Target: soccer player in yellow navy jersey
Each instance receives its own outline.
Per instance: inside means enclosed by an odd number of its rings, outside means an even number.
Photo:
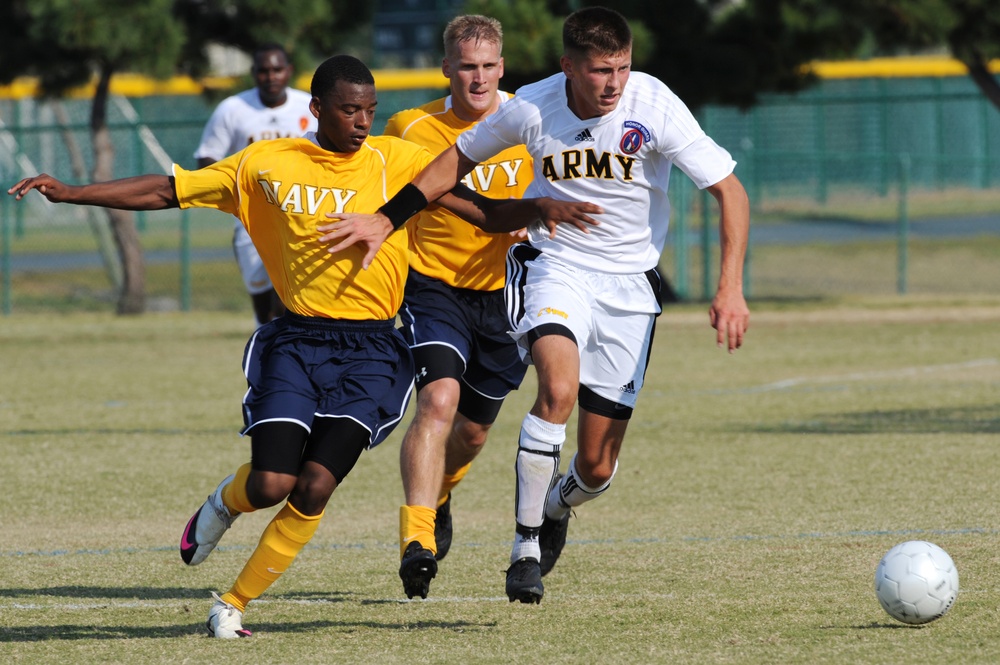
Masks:
[[[441,207],[423,211],[407,224],[410,241],[410,270],[401,313],[402,331],[414,356],[418,406],[401,445],[400,464],[406,504],[400,507],[400,574],[407,597],[426,597],[439,561],[447,555],[452,541],[452,493],[482,449],[507,393],[519,387],[527,367],[520,359],[516,344],[508,334],[509,324],[504,307],[505,261],[508,249],[518,239],[510,235],[489,234]],[[496,19],[479,15],[459,15],[444,30],[443,74],[450,80],[450,94],[419,107],[401,111],[390,118],[384,132],[427,147],[435,155],[451,147],[460,134],[497,110],[510,96],[497,88],[503,74],[502,27]],[[532,178],[532,161],[524,146],[516,146],[479,165],[462,182],[469,188],[495,199],[521,198]]]
[[[262,594],[289,566],[315,532],[330,497],[365,450],[383,441],[403,416],[413,385],[412,357],[394,322],[407,271],[406,236],[396,233],[377,257],[362,245],[334,255],[323,231],[339,213],[383,207],[388,198],[433,158],[426,149],[393,137],[368,137],[377,102],[373,76],[362,62],[350,56],[334,56],[321,64],[313,77],[310,108],[318,123],[318,132],[303,139],[277,139],[255,144],[202,170],[188,171],[175,166],[173,176],[147,175],[82,186],[68,186],[45,174],[22,180],[7,191],[19,200],[34,188],[51,201],[139,210],[190,207],[215,208],[237,216],[246,227],[288,312],[256,330],[247,345],[242,364],[249,388],[243,400],[244,432],[251,437],[251,460],[222,481],[187,524],[180,541],[181,558],[190,566],[203,562],[239,514],[285,503],[264,530],[259,542],[229,591],[216,599],[207,620],[208,634],[225,639],[251,635],[241,624],[248,603]],[[534,218],[580,224],[582,208],[572,208],[544,199],[498,202],[457,187],[444,203],[468,219],[497,231],[509,231]]]

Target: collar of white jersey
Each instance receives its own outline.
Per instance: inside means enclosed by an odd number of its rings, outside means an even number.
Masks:
[[[513,96],[511,94],[504,91],[498,90],[497,94],[500,98],[501,105],[508,100]],[[450,93],[445,99],[445,110],[446,112],[451,110],[453,106],[452,101],[452,96]]]

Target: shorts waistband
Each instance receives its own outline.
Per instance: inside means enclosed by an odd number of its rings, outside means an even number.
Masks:
[[[284,316],[289,324],[303,328],[320,330],[352,332],[385,332],[395,328],[395,320],[354,320],[336,319],[321,317],[312,317],[300,315],[287,311]]]

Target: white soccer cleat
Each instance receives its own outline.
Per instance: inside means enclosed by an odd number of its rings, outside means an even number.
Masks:
[[[209,636],[219,638],[227,639],[249,637],[253,634],[242,627],[242,621],[243,613],[230,604],[223,601],[217,593],[213,592],[212,595],[216,602],[210,610],[206,625]]]
[[[231,515],[222,500],[222,491],[235,477],[231,475],[224,479],[188,522],[180,540],[180,556],[187,565],[197,565],[204,561],[217,545],[220,539],[240,514]]]

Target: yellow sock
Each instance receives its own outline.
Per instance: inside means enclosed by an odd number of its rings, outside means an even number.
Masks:
[[[265,529],[257,546],[229,591],[221,598],[243,612],[248,602],[260,596],[288,567],[303,547],[313,536],[322,517],[322,513],[316,516],[305,516],[287,502]]]
[[[231,513],[243,513],[254,512],[255,508],[248,499],[246,487],[248,478],[252,468],[250,462],[239,467],[235,474],[233,481],[224,487],[222,491],[222,500]]]
[[[468,472],[472,463],[471,461],[452,474],[445,473],[440,494],[438,500],[437,506],[439,507],[444,504],[451,491],[455,488]]]
[[[434,526],[436,510],[422,506],[414,506],[402,505],[400,509],[400,557],[402,558],[405,549],[411,542],[416,541],[423,547],[436,554],[437,548],[434,536]]]

